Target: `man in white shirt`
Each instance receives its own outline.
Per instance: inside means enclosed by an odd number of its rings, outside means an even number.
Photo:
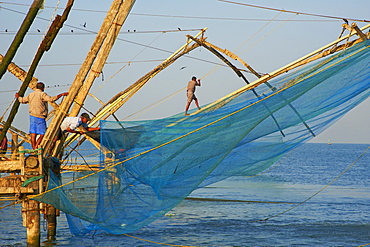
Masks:
[[[100,130],[100,127],[95,128],[89,127],[88,128],[87,122],[89,122],[91,120],[89,115],[87,113],[83,113],[79,116],[81,117],[66,117],[63,121],[60,127],[62,131],[62,132],[66,132],[82,134],[85,132],[77,129],[77,128],[81,126],[82,127],[88,131]]]

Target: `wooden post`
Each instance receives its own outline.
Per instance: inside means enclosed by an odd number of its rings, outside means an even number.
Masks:
[[[27,200],[22,203],[22,205],[23,223],[27,230],[27,247],[33,247],[40,246],[40,204],[38,201],[32,200]]]
[[[50,241],[55,240],[57,224],[57,209],[51,205],[47,205],[49,204],[45,205],[45,217],[47,221],[47,239]]]
[[[12,145],[11,150],[12,150],[11,154],[11,158],[15,160],[18,154],[18,135],[14,133],[12,133]]]

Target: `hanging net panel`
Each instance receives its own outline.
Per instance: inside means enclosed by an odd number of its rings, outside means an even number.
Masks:
[[[368,97],[370,92],[370,41],[365,41],[352,47],[280,76],[251,90],[241,90],[205,107],[198,113],[185,117],[182,113],[165,119],[146,121],[101,121],[100,141],[101,145],[100,160],[101,170],[93,172],[79,173],[79,178],[74,178],[75,182],[63,185],[61,179],[51,174],[49,185],[49,191],[35,199],[52,205],[68,214],[70,226],[73,234],[80,235],[99,229],[116,234],[127,233],[140,228],[159,218],[178,204],[196,189],[236,175],[247,176],[255,175],[266,169],[280,159],[290,150],[314,137]]]

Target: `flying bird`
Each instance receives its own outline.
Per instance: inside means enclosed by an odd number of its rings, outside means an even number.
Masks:
[[[185,66],[184,66],[179,69],[181,70],[186,68],[186,66]]]
[[[38,32],[41,32],[39,31],[41,30],[37,29]]]
[[[178,29],[179,30],[181,31],[181,28],[179,26]]]
[[[82,25],[80,26],[83,26],[85,29],[86,27],[86,22]]]

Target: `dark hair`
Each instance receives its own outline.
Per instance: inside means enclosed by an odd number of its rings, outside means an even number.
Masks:
[[[195,80],[197,79],[196,76],[194,76],[193,75],[192,80],[196,79]]]
[[[44,89],[45,87],[44,83],[42,82],[38,82],[36,86],[37,89]]]
[[[90,121],[91,120],[90,116],[86,113],[82,113],[81,116],[82,117],[86,119],[88,120],[86,121]]]

